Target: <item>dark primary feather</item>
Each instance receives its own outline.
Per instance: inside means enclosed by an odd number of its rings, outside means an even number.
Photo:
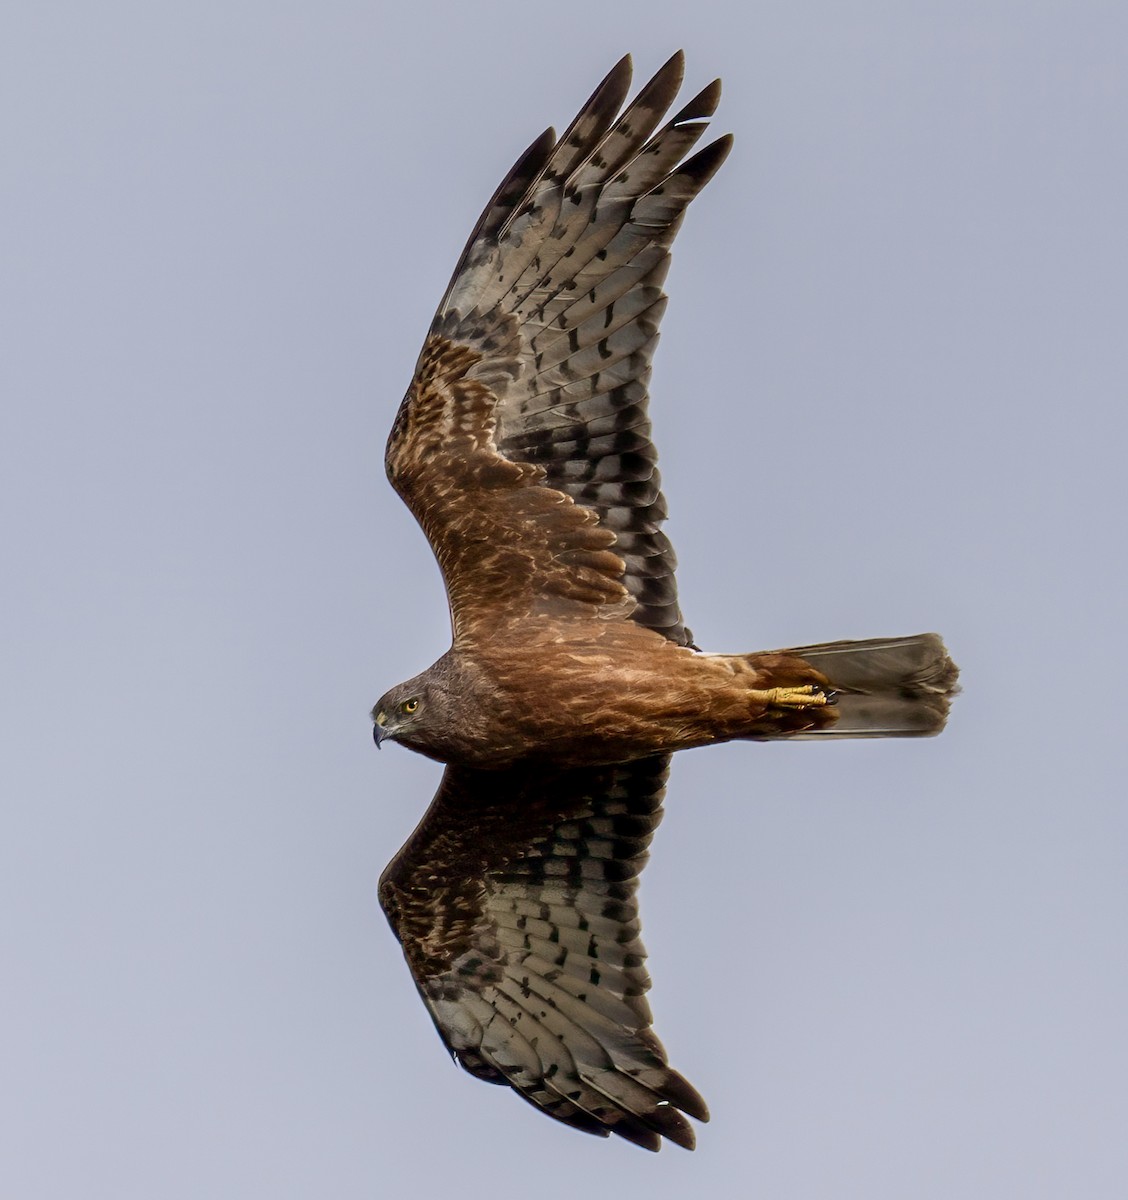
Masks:
[[[557,143],[543,134],[518,161],[484,211],[450,283],[388,445],[388,474],[432,541],[450,592],[457,639],[480,627],[480,597],[460,575],[490,576],[496,586],[487,589],[494,616],[522,616],[547,603],[557,613],[574,604],[606,606],[684,645],[692,641],[680,614],[674,580],[675,555],[660,527],[666,515],[647,410],[650,365],[666,300],[662,290],[672,242],[686,208],[723,161],[732,140],[725,136],[688,159],[719,99],[719,83],[710,84],[659,129],[682,83],[683,56],[675,54],[620,114],[632,74],[629,56],[616,65]],[[556,497],[554,512],[523,494],[532,488]],[[468,351],[455,370],[448,346]],[[479,539],[472,557],[464,548],[473,535]],[[460,503],[445,504],[444,489]]]
[[[636,896],[637,883],[660,812],[669,759],[661,756],[618,767],[559,771],[537,768],[492,772],[449,766],[429,812],[380,880],[380,898],[437,1029],[461,1066],[481,1079],[509,1085],[548,1115],[589,1133],[616,1134],[655,1151],[664,1137],[690,1149],[694,1133],[682,1113],[707,1121],[707,1109],[695,1090],[667,1064],[664,1050],[652,1032]]]

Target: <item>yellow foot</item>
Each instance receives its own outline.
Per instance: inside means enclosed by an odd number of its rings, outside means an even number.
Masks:
[[[780,687],[763,690],[755,690],[749,693],[751,699],[770,708],[795,709],[803,709],[833,705],[835,698],[834,693],[816,684],[791,687]]]

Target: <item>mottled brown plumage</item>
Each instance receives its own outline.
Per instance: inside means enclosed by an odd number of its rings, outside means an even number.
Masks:
[[[957,674],[936,635],[831,644],[757,654],[701,654],[681,618],[647,407],[647,388],[671,243],[687,206],[722,163],[731,143],[726,136],[690,156],[720,98],[712,83],[659,129],[682,81],[682,55],[674,56],[620,114],[631,81],[628,57],[615,66],[559,141],[550,130],[536,140],[503,181],[472,234],[432,325],[387,445],[388,477],[421,524],[442,569],[451,607],[453,646],[429,670],[386,693],[374,710],[376,744],[391,738],[448,765],[432,808],[381,879],[380,897],[435,1025],[460,1064],[480,1078],[509,1085],[548,1114],[587,1132],[619,1135],[654,1150],[664,1137],[691,1148],[694,1134],[684,1114],[706,1121],[705,1103],[668,1063],[651,1027],[635,888],[658,817],[671,753],[725,740],[820,736],[916,736],[941,730]]]

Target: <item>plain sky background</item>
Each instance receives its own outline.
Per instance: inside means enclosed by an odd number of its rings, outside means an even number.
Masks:
[[[0,804],[0,1190],[18,1200],[459,1197],[1099,1198],[1128,1196],[1128,805],[1125,794],[1125,405],[1128,383],[1128,11],[1120,0],[487,4],[46,2],[8,5],[0,22],[0,520],[3,524]],[[642,896],[657,1028],[672,1058],[713,1107],[694,1156],[575,1135],[453,1067],[434,1034],[375,899],[377,875],[425,809],[440,769],[399,749],[372,749],[369,705],[447,648],[446,602],[426,543],[382,477],[383,442],[439,296],[479,209],[519,151],[549,122],[561,129],[620,54],[633,51],[640,83],[680,45],[688,52],[687,96],[719,73],[726,86],[715,131],[736,133],[735,153],[690,211],[677,245],[651,399],[687,618],[704,647],[733,650],[939,629],[963,669],[964,690],[944,737],[926,742],[730,746],[679,756]]]

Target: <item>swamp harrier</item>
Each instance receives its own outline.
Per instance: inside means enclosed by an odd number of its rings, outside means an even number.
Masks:
[[[452,646],[428,671],[388,691],[373,710],[375,742],[394,740],[447,765],[439,790],[420,825],[381,877],[379,897],[438,1032],[459,1064],[480,1079],[509,1086],[544,1112],[578,1129],[658,1149],[663,1137],[690,1149],[695,1136],[686,1116],[708,1119],[702,1097],[670,1066],[652,1026],[635,888],[660,811],[672,752],[733,739],[931,735],[943,728],[957,673],[936,635],[832,643],[773,652],[729,655],[700,653],[679,611],[646,397],[671,246],[687,206],[720,166],[732,144],[727,136],[691,154],[720,98],[719,82],[709,85],[659,128],[683,80],[680,52],[622,109],[632,76],[629,56],[615,66],[559,140],[549,129],[521,156],[484,209],[440,305],[387,444],[387,475],[430,541],[445,579],[453,628]]]

